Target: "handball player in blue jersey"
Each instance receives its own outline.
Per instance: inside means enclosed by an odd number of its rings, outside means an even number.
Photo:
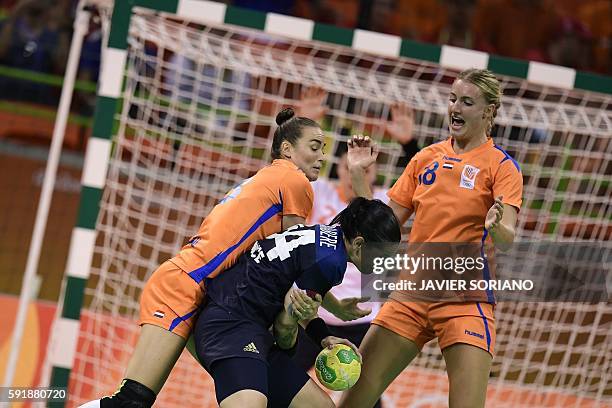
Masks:
[[[346,340],[331,336],[323,320],[316,317],[316,309],[322,297],[334,286],[342,282],[348,260],[361,270],[364,245],[368,243],[399,242],[401,237],[399,224],[391,209],[381,201],[356,198],[329,225],[295,226],[283,233],[275,234],[254,244],[250,251],[241,256],[235,265],[219,276],[207,282],[208,303],[203,307],[194,331],[197,355],[214,380],[217,400],[221,407],[334,407],[332,400],[308,375],[305,371],[294,363],[286,351],[295,347],[298,321],[321,348],[342,342],[356,348]],[[303,290],[315,301],[307,302],[301,300]]]

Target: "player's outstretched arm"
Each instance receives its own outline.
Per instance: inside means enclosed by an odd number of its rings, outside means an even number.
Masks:
[[[328,106],[324,103],[327,97],[327,92],[323,89],[319,87],[303,87],[300,94],[300,99],[296,106],[297,116],[306,117],[318,122],[324,117],[328,110]]]
[[[402,145],[408,144],[413,140],[414,118],[414,111],[407,103],[396,103],[391,106],[391,120],[387,123],[385,128],[389,135],[396,141]]]
[[[337,299],[331,292],[328,292],[323,299],[322,306],[336,317],[344,321],[352,321],[366,316],[371,313],[371,308],[362,309],[359,307],[359,303],[366,302],[370,299],[367,297],[354,297],[341,299]]]
[[[367,136],[359,135],[355,135],[347,141],[348,150],[347,157],[347,163],[351,179],[352,188],[355,195],[367,198],[372,200],[373,195],[369,184],[366,179],[366,169],[373,164],[374,164],[378,155],[378,145]]]

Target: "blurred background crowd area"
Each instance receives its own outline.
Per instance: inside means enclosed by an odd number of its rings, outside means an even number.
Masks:
[[[396,35],[406,38],[429,43],[444,44],[483,51],[512,58],[544,62],[611,75],[612,1],[608,0],[233,0],[224,3],[265,12],[274,12],[302,17],[320,22],[348,28],[357,28]],[[61,74],[65,63],[77,0],[0,0],[0,64],[42,72]],[[97,77],[101,38],[99,21],[93,19],[83,51],[80,78],[95,81]],[[38,93],[43,99],[51,97],[43,92]]]
[[[612,76],[612,0],[225,0],[226,4],[263,12],[272,12],[295,16],[350,29],[363,29],[395,35],[423,43],[444,44],[487,52],[509,58],[543,62]],[[17,135],[21,140],[31,138],[48,142],[55,108],[58,104],[78,0],[0,0],[0,139]],[[82,48],[70,119],[64,145],[83,152],[95,105],[96,84],[99,74],[103,34],[101,17],[94,12]],[[162,58],[177,64],[185,62],[167,51]],[[155,44],[146,43],[147,53],[154,56],[157,52]],[[167,82],[172,79],[165,75],[163,80]]]
[[[543,62],[607,74],[611,74],[612,1],[608,0],[316,0],[283,0],[279,1],[237,0],[232,4],[264,11],[271,11],[303,17],[317,21],[349,28],[357,28],[390,34],[428,43],[443,44],[482,51],[512,58]]]
[[[482,51],[511,58],[543,62],[612,75],[612,55],[610,46],[612,37],[612,0],[233,0],[224,3],[264,12],[273,12],[297,16],[328,24],[349,28],[356,28],[391,34],[426,43],[445,44]],[[78,0],[0,0],[0,101],[20,101],[55,107],[59,101],[61,78],[65,69],[75,12]],[[103,39],[100,17],[94,15],[83,45],[76,90],[72,111],[86,120],[92,116],[95,101],[95,84],[99,75],[100,53]]]
[[[302,17],[320,22],[348,28],[356,28],[391,34],[423,42],[450,45],[477,50],[512,58],[543,62],[611,75],[612,71],[612,0],[233,0],[224,3],[265,12],[273,12]],[[77,0],[0,0],[0,65],[10,67],[58,75],[63,73],[68,51]],[[102,37],[99,19],[93,18],[84,44],[79,72],[79,79],[93,82],[97,80]],[[14,78],[0,77],[0,94],[49,104],[57,100],[58,94],[40,86],[26,87],[18,95],[7,90],[6,86],[15,87]]]

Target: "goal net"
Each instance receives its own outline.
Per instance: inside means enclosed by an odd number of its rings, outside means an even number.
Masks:
[[[326,90],[328,111],[322,123],[329,148],[323,177],[329,177],[337,145],[353,133],[367,133],[381,144],[377,182],[389,187],[403,170],[397,164],[403,149],[384,134],[392,103],[405,100],[414,110],[414,134],[422,147],[447,137],[446,109],[449,87],[456,72],[432,63],[404,58],[386,58],[320,42],[295,40],[228,25],[203,25],[136,8],[130,27],[124,89],[116,119],[111,160],[96,227],[97,239],[70,391],[75,403],[113,391],[121,379],[138,331],[139,296],[146,280],[162,261],[174,255],[221,197],[235,185],[269,162],[275,114],[285,105],[295,105],[304,86],[318,86]],[[612,233],[611,179],[612,167],[612,97],[603,94],[543,87],[518,79],[502,77],[505,96],[497,117],[494,139],[520,163],[525,178],[524,204],[519,216],[518,238],[530,241],[610,241]],[[496,306],[497,342],[487,401],[493,407],[581,407],[609,405],[612,396],[610,330],[612,309],[608,303],[508,302]],[[434,340],[384,394],[386,407],[446,406],[448,386],[440,350]],[[156,402],[160,407],[216,406],[211,378],[185,352]]]

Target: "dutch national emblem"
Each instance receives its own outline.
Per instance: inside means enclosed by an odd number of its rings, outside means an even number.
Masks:
[[[470,165],[466,164],[463,169],[460,182],[460,187],[468,189],[474,189],[475,179],[480,169]]]

